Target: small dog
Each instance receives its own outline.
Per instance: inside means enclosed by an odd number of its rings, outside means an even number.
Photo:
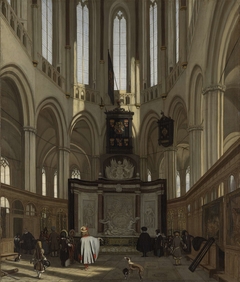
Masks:
[[[143,278],[143,275],[144,267],[131,261],[130,257],[124,257],[125,260],[127,260],[129,268],[129,270],[128,272],[125,271],[126,274],[123,275],[125,275],[125,279],[126,279],[129,273],[130,270],[132,273],[135,269],[136,271],[137,269],[139,276],[141,282]],[[124,268],[123,272],[125,270]]]
[[[18,254],[16,258],[14,260],[15,262],[19,262],[21,259],[21,254]]]

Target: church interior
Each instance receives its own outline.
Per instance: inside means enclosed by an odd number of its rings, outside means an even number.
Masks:
[[[13,237],[27,229],[36,239],[44,228],[50,230],[54,225],[57,231],[74,229],[78,236],[82,225],[87,226],[93,236],[103,235],[109,243],[105,250],[114,246],[116,252],[124,250],[126,243],[131,249],[143,225],[147,227],[150,235],[154,236],[156,228],[169,237],[177,230],[181,233],[185,230],[194,237],[214,238],[214,242],[202,261],[208,269],[222,272],[230,279],[240,281],[240,54],[240,0],[41,0],[0,0],[0,32],[1,146],[1,231],[0,254],[13,252]],[[195,257],[197,253],[192,250],[191,256]]]

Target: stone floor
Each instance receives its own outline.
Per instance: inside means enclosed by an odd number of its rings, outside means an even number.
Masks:
[[[81,282],[90,281],[95,282],[104,281],[115,282],[128,281],[130,282],[139,281],[138,273],[135,271],[129,275],[127,279],[125,280],[122,270],[127,267],[127,263],[124,259],[124,254],[106,253],[100,253],[99,257],[95,264],[91,265],[87,271],[83,270],[83,265],[76,262],[68,267],[61,268],[59,258],[54,258],[48,257],[52,265],[42,275],[40,280],[55,282],[58,281],[64,282],[75,281]],[[182,282],[193,282],[204,281],[208,282],[212,281],[216,282],[216,280],[212,278],[211,279],[206,271],[199,267],[192,273],[188,268],[191,262],[183,258],[181,266],[174,266],[174,261],[172,257],[156,257],[151,254],[147,257],[141,257],[141,254],[136,254],[127,255],[130,256],[133,262],[140,264],[144,267],[143,281],[146,282],[164,281],[169,282],[177,281]],[[1,282],[14,281],[18,280],[22,282],[35,281],[39,280],[36,273],[32,270],[34,265],[30,264],[31,255],[23,255],[20,261],[16,262],[13,260],[6,260],[1,263],[1,270],[5,271],[11,269],[18,268],[18,272],[1,278]]]

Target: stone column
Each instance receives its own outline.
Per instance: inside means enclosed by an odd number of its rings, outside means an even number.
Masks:
[[[140,159],[140,176],[141,180],[146,181],[147,181],[147,157],[145,156],[141,156]]]
[[[161,48],[160,57],[161,65],[160,63],[161,71],[161,78],[162,92],[161,94],[163,99],[165,99],[167,94],[166,83],[166,75],[167,77],[166,70],[166,48],[167,50],[166,43],[166,31],[165,12],[165,0],[161,0]]]
[[[70,150],[67,148],[59,148],[58,157],[59,162],[58,163],[58,197],[62,199],[67,199],[68,195],[68,187],[69,169],[69,156]]]
[[[71,74],[71,49],[70,36],[71,32],[70,23],[70,2],[68,1],[66,1],[66,34],[66,42],[65,46],[66,54],[66,75],[66,83],[65,94],[68,99],[71,95],[71,75],[68,75]]]
[[[92,160],[91,165],[92,169],[91,170],[91,179],[94,180],[98,179],[99,175],[100,167],[99,162],[100,164],[100,157],[97,155],[93,156],[92,155]]]
[[[222,156],[223,152],[223,124],[224,102],[224,98],[225,86],[217,84],[217,85],[207,87],[203,91],[203,107],[204,127],[203,125],[204,131],[204,142],[203,146],[204,158],[204,165],[203,170],[204,168],[203,174]]]
[[[34,128],[30,127],[24,127],[24,136],[25,154],[24,159],[25,157],[25,168],[24,173],[25,173],[24,177],[25,181],[25,190],[34,193],[36,193],[36,132]]]
[[[186,9],[187,11],[186,1],[180,1],[180,5],[179,22],[180,33],[179,35],[180,43],[179,48],[181,64],[183,68],[186,68],[187,66],[187,14]]]
[[[133,89],[133,91],[135,90],[135,103],[136,107],[140,107],[141,102],[140,97],[140,64],[139,60],[136,60],[135,63],[135,89]]]
[[[165,165],[166,167],[165,172],[165,176],[167,180],[167,197],[168,199],[172,199],[176,197],[176,149],[172,147],[169,147],[165,149],[164,154]]]
[[[188,127],[189,137],[189,142],[190,162],[190,188],[199,180],[202,175],[202,170],[203,172],[202,165],[202,154],[203,142],[202,138],[203,132],[203,126],[201,125],[193,125]]]
[[[39,20],[38,19],[38,8],[39,6],[36,1],[33,0],[31,7],[32,7],[32,38],[33,36],[32,43],[32,61],[34,66],[36,67],[38,64],[38,59],[37,55],[38,49],[38,37],[39,39],[38,24]]]

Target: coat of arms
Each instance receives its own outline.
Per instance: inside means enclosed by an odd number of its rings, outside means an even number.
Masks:
[[[116,134],[123,134],[125,129],[123,123],[124,122],[119,121],[121,122],[116,122],[114,128],[114,132],[115,130]]]

